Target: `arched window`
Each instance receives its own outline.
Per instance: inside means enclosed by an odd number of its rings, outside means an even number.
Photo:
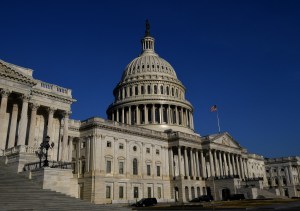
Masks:
[[[147,87],[147,94],[150,94],[151,92],[151,88],[149,84]]]
[[[138,163],[136,158],[134,158],[133,161],[133,175],[138,175]]]
[[[160,87],[160,93],[163,94],[164,93],[163,86],[162,84]]]
[[[154,94],[157,94],[157,87],[158,86],[154,85]]]
[[[141,86],[141,94],[146,94],[144,93],[145,89],[144,91],[144,86]]]
[[[169,95],[169,87],[166,87],[166,91],[167,93],[165,94]]]
[[[178,90],[176,88],[175,94],[176,92],[176,97],[178,97]]]
[[[172,96],[174,96],[174,88],[172,86]]]
[[[132,87],[130,87],[130,96],[132,96],[133,92],[132,91]]]
[[[138,86],[135,86],[135,95],[138,95]]]

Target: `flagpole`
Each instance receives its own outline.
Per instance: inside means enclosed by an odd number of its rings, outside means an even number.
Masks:
[[[217,119],[218,125],[219,135],[220,133],[220,125],[219,120],[218,109],[216,110],[217,112]]]

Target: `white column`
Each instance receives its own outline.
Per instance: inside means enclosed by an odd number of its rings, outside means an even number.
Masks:
[[[153,104],[152,107],[152,124],[156,123],[155,122],[155,104]]]
[[[228,176],[228,164],[225,153],[224,151],[223,153],[224,166],[225,170],[225,176]]]
[[[170,177],[171,177],[175,176],[174,169],[174,164],[173,151],[171,147],[169,150],[170,163],[169,161],[170,169],[169,167],[170,171]]]
[[[29,146],[33,146],[35,142],[35,134],[36,124],[36,120],[37,110],[39,106],[36,104],[30,104],[31,112],[30,128],[29,133],[28,144]]]
[[[168,176],[170,171],[170,168],[168,156],[168,148],[163,148],[164,150],[163,149],[164,153],[164,158],[165,160],[163,165],[165,165],[165,176]],[[160,167],[163,168],[163,167],[164,166]]]
[[[15,146],[16,134],[17,123],[18,111],[18,104],[16,103],[14,104],[13,105],[12,114],[10,126],[9,137],[8,144],[7,148],[11,148]]]
[[[186,177],[190,176],[189,173],[189,167],[187,153],[187,149],[185,146],[184,151],[184,158],[185,172],[185,176],[188,176]]]
[[[131,125],[132,123],[131,116],[132,118],[131,110],[131,106],[129,106],[128,109],[129,109],[128,114],[128,124]]]
[[[242,179],[245,179],[245,177],[243,165],[243,161],[241,155],[239,158],[240,167],[241,171]]]
[[[4,150],[6,145],[6,140],[5,131],[6,129],[4,125],[6,117],[6,113],[7,107],[8,97],[11,91],[2,89],[0,93],[1,93],[2,99],[1,98],[0,115],[0,123],[1,121],[0,128],[0,149]]]
[[[201,177],[200,171],[199,158],[199,154],[197,148],[196,151],[196,163],[197,175],[200,179]]]
[[[125,116],[124,111],[124,107],[122,107],[122,123],[125,123]]]
[[[183,114],[183,108],[181,106],[181,114],[180,112],[181,118],[181,125],[184,125]]]
[[[203,178],[207,178],[206,166],[206,162],[203,154],[203,150],[200,151],[201,162],[202,172],[202,176]]]
[[[235,155],[233,154],[231,154],[232,163],[233,169],[233,174],[236,175],[237,175],[236,167],[235,158],[234,160]]]
[[[73,147],[73,143],[74,137],[70,137],[69,146],[68,158],[68,162],[71,162],[72,160]]]
[[[181,157],[181,148],[182,147],[178,146],[178,164],[179,170],[179,174],[180,176],[184,175],[182,174],[184,170],[183,171],[181,164],[182,166]]]
[[[178,114],[178,108],[179,107],[175,106],[176,119],[176,123],[178,126],[179,122],[178,119],[179,121]]]
[[[214,161],[213,156],[210,148],[209,150],[209,154],[210,168],[211,174],[210,175],[214,177],[215,176],[214,165]]]
[[[144,106],[144,114],[145,122],[144,120],[145,124],[148,124],[148,109],[146,103]]]
[[[160,119],[159,117],[159,123],[162,124],[163,122],[162,109],[162,104],[160,104],[159,107],[159,115]]]
[[[139,105],[136,105],[136,124],[139,125],[141,124],[140,117],[140,112]]]
[[[193,153],[191,148],[190,150],[190,161],[191,171],[191,175],[190,176],[194,177],[195,175],[194,166]]]
[[[218,159],[217,158],[216,151],[215,149],[213,153],[215,162],[214,161],[215,167],[215,172],[216,176],[220,176],[219,171]]]
[[[227,158],[229,170],[229,175],[232,176],[233,174],[232,162],[230,161],[232,161],[231,158],[231,154],[229,153],[227,153]]]
[[[171,124],[171,112],[170,105],[168,105],[168,106],[167,110],[168,108],[167,113],[167,123],[170,124]]]
[[[64,115],[64,119],[63,136],[63,148],[61,157],[63,161],[67,161],[68,153],[68,126],[70,111],[65,111],[63,115]]]
[[[22,105],[21,118],[19,124],[19,132],[18,141],[18,145],[25,145],[26,137],[27,128],[28,116],[28,106],[29,96],[23,95],[22,98]]]
[[[116,114],[116,121],[119,122],[119,109],[117,107]]]
[[[54,108],[48,108],[48,120],[47,131],[47,135],[51,138],[49,139],[53,140],[53,137],[51,137],[53,122],[53,120]]]
[[[236,155],[235,158],[237,169],[237,173],[238,171],[239,178],[243,178],[241,176],[240,166],[239,165],[239,161],[238,156],[240,155]]]
[[[219,151],[218,156],[219,154],[219,158],[220,170],[220,176],[224,176],[224,172],[223,165],[224,161],[222,161],[222,157],[221,154],[223,152]]]

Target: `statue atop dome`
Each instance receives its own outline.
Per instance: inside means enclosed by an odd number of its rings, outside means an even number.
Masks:
[[[150,24],[148,19],[146,20],[146,24],[145,37],[151,36],[150,35]]]

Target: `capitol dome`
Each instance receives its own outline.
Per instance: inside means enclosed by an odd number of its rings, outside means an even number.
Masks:
[[[136,58],[131,61],[126,67],[123,73],[121,80],[117,85],[113,91],[115,99],[114,103],[111,104],[107,110],[108,119],[126,124],[135,125],[146,128],[161,131],[171,130],[190,133],[194,133],[193,116],[193,107],[185,98],[185,88],[182,83],[178,80],[174,68],[165,60],[158,55],[154,49],[155,39],[150,36],[150,26],[148,20],[146,23],[146,30],[144,38],[141,40],[142,44],[142,53]]]

